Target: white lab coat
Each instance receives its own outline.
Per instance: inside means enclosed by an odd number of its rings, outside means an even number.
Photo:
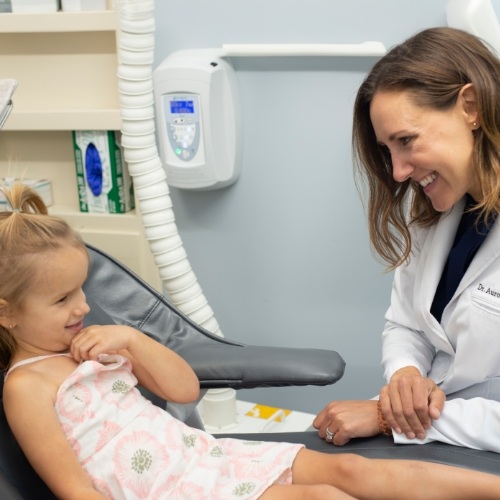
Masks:
[[[445,307],[440,325],[429,310],[459,224],[465,203],[465,198],[430,228],[416,228],[412,230],[412,253],[409,263],[398,268],[395,273],[390,307],[386,315],[386,325],[383,334],[383,360],[384,374],[387,380],[400,368],[411,365],[417,367],[423,375],[432,378],[449,397],[440,418],[435,421],[424,440],[408,440],[405,436],[393,434],[397,443],[440,441],[457,445],[500,452],[500,218],[497,219],[466,272],[449,304]]]

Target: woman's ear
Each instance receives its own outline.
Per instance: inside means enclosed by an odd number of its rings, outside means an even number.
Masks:
[[[11,308],[8,302],[4,299],[0,299],[0,325],[7,329],[11,329],[15,326]]]
[[[477,103],[477,98],[475,89],[472,83],[464,85],[460,91],[459,95],[467,121],[473,129],[479,128],[479,117]]]

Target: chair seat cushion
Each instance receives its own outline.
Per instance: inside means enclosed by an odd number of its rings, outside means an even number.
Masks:
[[[395,444],[391,438],[383,435],[365,439],[356,439],[341,447],[335,446],[320,438],[315,430],[306,432],[299,432],[252,434],[224,435],[226,436],[252,440],[277,441],[283,441],[305,444],[307,448],[323,452],[339,454],[346,453],[355,453],[370,458],[419,460],[444,464],[471,469],[493,474],[500,475],[500,454],[492,452],[471,449],[454,446],[438,442],[434,442],[423,445],[405,445]]]

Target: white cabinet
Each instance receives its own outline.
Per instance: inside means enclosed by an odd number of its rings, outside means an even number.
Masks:
[[[96,12],[62,12],[38,14],[0,13],[0,78],[15,78],[19,84],[13,98],[14,110],[0,134],[0,177],[10,176],[32,178],[49,178],[52,182],[54,205],[49,208],[50,213],[63,217],[81,232],[84,239],[115,256],[158,290],[161,286],[156,266],[143,232],[140,214],[134,211],[123,214],[88,214],[79,212],[71,130],[120,130],[120,116],[117,77],[117,59],[116,40],[117,16],[113,10]]]

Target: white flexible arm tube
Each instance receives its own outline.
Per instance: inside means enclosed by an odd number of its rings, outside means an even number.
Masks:
[[[175,306],[194,321],[212,333],[222,335],[219,326],[209,305],[199,285],[189,262],[177,229],[165,172],[156,145],[153,97],[152,67],[154,52],[154,0],[117,0],[116,5],[119,17],[118,50],[118,78],[122,125],[122,145],[126,162],[133,180],[137,200],[142,217],[145,233],[155,260],[164,287]]]

